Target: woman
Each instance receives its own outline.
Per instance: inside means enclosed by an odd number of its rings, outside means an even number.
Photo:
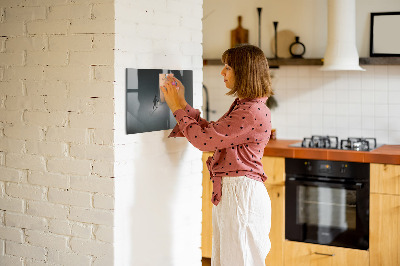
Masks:
[[[167,103],[178,123],[169,137],[176,137],[185,136],[191,144],[202,151],[214,151],[213,157],[208,157],[207,164],[213,184],[213,193],[212,197],[213,207],[213,238],[212,265],[232,266],[237,265],[265,265],[265,259],[270,249],[269,235],[271,219],[271,203],[266,189],[263,183],[266,179],[261,162],[264,149],[269,140],[271,127],[270,111],[266,105],[266,100],[272,93],[268,64],[265,56],[259,48],[251,45],[244,45],[226,50],[222,56],[222,61],[225,65],[221,72],[225,85],[229,90],[228,95],[232,95],[237,97],[228,111],[217,122],[209,122],[199,117],[201,112],[190,107],[184,99],[184,89],[182,83],[175,78],[171,78],[162,89]]]

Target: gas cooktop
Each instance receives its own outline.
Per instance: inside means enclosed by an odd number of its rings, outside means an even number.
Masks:
[[[339,138],[336,136],[322,136],[314,135],[310,137],[305,137],[302,142],[295,143],[288,146],[294,147],[313,148],[334,149],[345,150],[366,151],[370,151],[382,145],[377,145],[376,138],[351,137],[339,141]]]

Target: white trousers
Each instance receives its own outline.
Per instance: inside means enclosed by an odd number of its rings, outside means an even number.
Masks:
[[[271,247],[269,235],[271,224],[271,202],[267,191],[263,183],[244,176],[238,177],[222,177],[222,195],[221,200],[217,206],[213,205],[212,216],[213,231],[212,242],[212,257],[211,262],[212,266],[260,266],[265,265],[265,259]]]

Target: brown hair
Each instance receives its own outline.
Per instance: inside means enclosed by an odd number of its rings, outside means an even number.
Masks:
[[[240,98],[250,98],[252,99],[262,97],[268,97],[273,95],[269,70],[268,62],[262,50],[255,46],[246,44],[247,45],[242,45],[226,50],[222,55],[221,59],[223,63],[228,65],[234,70],[235,80],[234,88],[229,91],[226,95],[233,95]]]

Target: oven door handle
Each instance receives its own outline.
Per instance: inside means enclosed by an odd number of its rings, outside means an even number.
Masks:
[[[363,187],[363,183],[361,182],[355,182],[357,183],[351,182],[344,182],[326,181],[316,180],[314,181],[306,180],[302,178],[292,177],[288,177],[286,181],[300,183],[300,184],[309,185],[314,185],[312,186],[320,185],[329,186],[330,184],[333,185],[337,185],[342,186],[348,188],[356,189],[360,189]]]

